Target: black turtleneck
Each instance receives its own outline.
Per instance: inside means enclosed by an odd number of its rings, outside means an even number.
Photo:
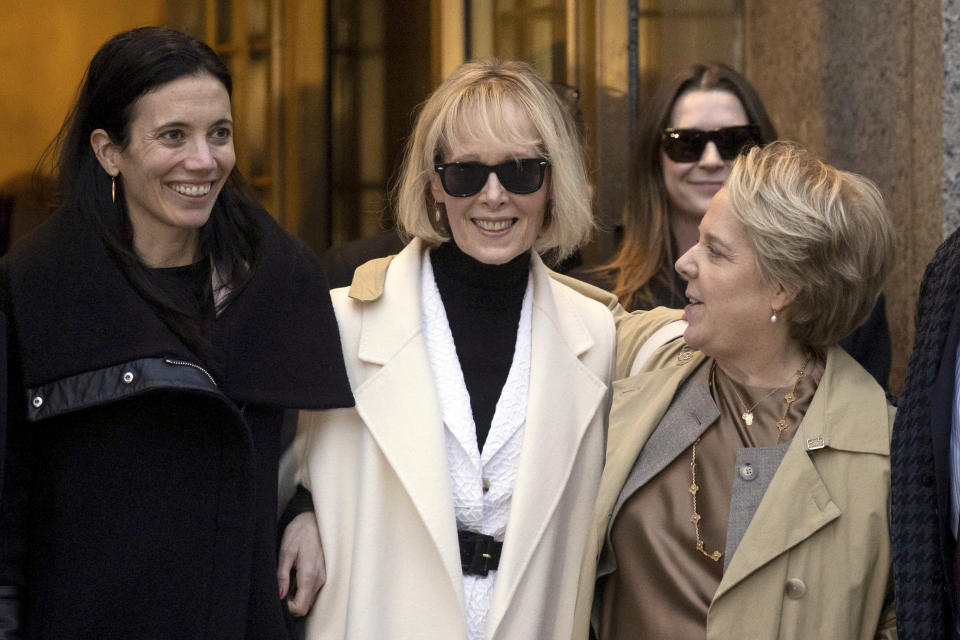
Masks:
[[[452,333],[458,358],[464,376],[476,427],[478,447],[482,451],[501,392],[513,360],[522,303],[528,280],[530,253],[525,252],[503,265],[487,265],[463,253],[452,241],[443,244],[431,251],[430,256],[435,278]]]

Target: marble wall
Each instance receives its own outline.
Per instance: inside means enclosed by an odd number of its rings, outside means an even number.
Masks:
[[[956,37],[951,21],[942,29],[942,14],[960,14],[960,0],[891,0],[797,0],[785,3],[745,0],[745,71],[758,88],[782,137],[801,141],[837,167],[863,174],[877,182],[886,199],[898,233],[897,265],[885,287],[893,348],[892,390],[900,390],[913,338],[913,317],[921,276],[947,225],[944,215],[944,197],[960,198],[960,149],[953,150],[959,139],[954,113],[960,106],[960,51],[954,52],[957,79],[946,81],[958,105],[950,110],[944,100],[944,51]],[[957,156],[957,167],[946,181],[945,160]]]
[[[943,127],[943,190],[944,216],[942,228],[944,237],[960,227],[960,0],[943,0],[942,12],[943,18],[942,24],[943,60],[943,109],[942,113]]]

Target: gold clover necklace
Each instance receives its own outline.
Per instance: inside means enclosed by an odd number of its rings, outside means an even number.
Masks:
[[[692,445],[691,460],[691,483],[688,490],[692,497],[692,514],[689,521],[695,526],[696,549],[705,556],[717,563],[722,557],[723,553],[716,549],[711,554],[704,549],[704,541],[701,536],[699,524],[703,517],[698,513],[697,500],[697,495],[701,488],[696,482],[696,448],[700,441],[699,436]],[[797,389],[806,372],[807,367],[812,359],[812,354],[808,353],[804,365],[794,373],[796,378],[791,391],[784,395],[785,405],[783,414],[776,424],[778,431],[778,444],[780,441],[783,433],[788,426],[786,419],[791,406],[796,400]],[[744,411],[741,416],[748,427],[753,421],[752,411],[758,404],[785,387],[781,387],[771,391],[749,409]],[[712,363],[711,381],[715,386],[716,361]],[[742,400],[737,392],[738,398],[743,406]]]

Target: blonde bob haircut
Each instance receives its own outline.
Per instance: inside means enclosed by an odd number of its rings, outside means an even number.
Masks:
[[[434,213],[438,207],[429,189],[435,163],[446,161],[450,150],[468,141],[482,140],[495,149],[507,145],[534,145],[549,162],[550,190],[543,224],[533,248],[540,253],[554,249],[553,257],[560,261],[588,239],[594,225],[582,149],[572,115],[552,88],[526,63],[491,59],[465,63],[459,67],[437,88],[420,109],[412,135],[407,144],[394,196],[399,226],[406,234],[417,237],[430,244],[438,244],[451,239],[445,218],[437,223]],[[535,134],[506,117],[505,105],[509,103],[516,106],[535,130]]]
[[[814,155],[795,143],[776,142],[753,150],[737,159],[726,185],[734,214],[745,227],[761,275],[766,282],[779,284],[796,296],[785,309],[776,312],[789,323],[791,337],[807,345],[820,348],[837,343],[867,319],[893,264],[894,242],[892,226],[882,197],[876,185],[865,177],[839,170],[818,160]]]

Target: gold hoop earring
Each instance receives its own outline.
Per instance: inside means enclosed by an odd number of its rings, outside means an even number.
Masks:
[[[116,176],[111,176],[111,197],[114,204],[116,204]]]

